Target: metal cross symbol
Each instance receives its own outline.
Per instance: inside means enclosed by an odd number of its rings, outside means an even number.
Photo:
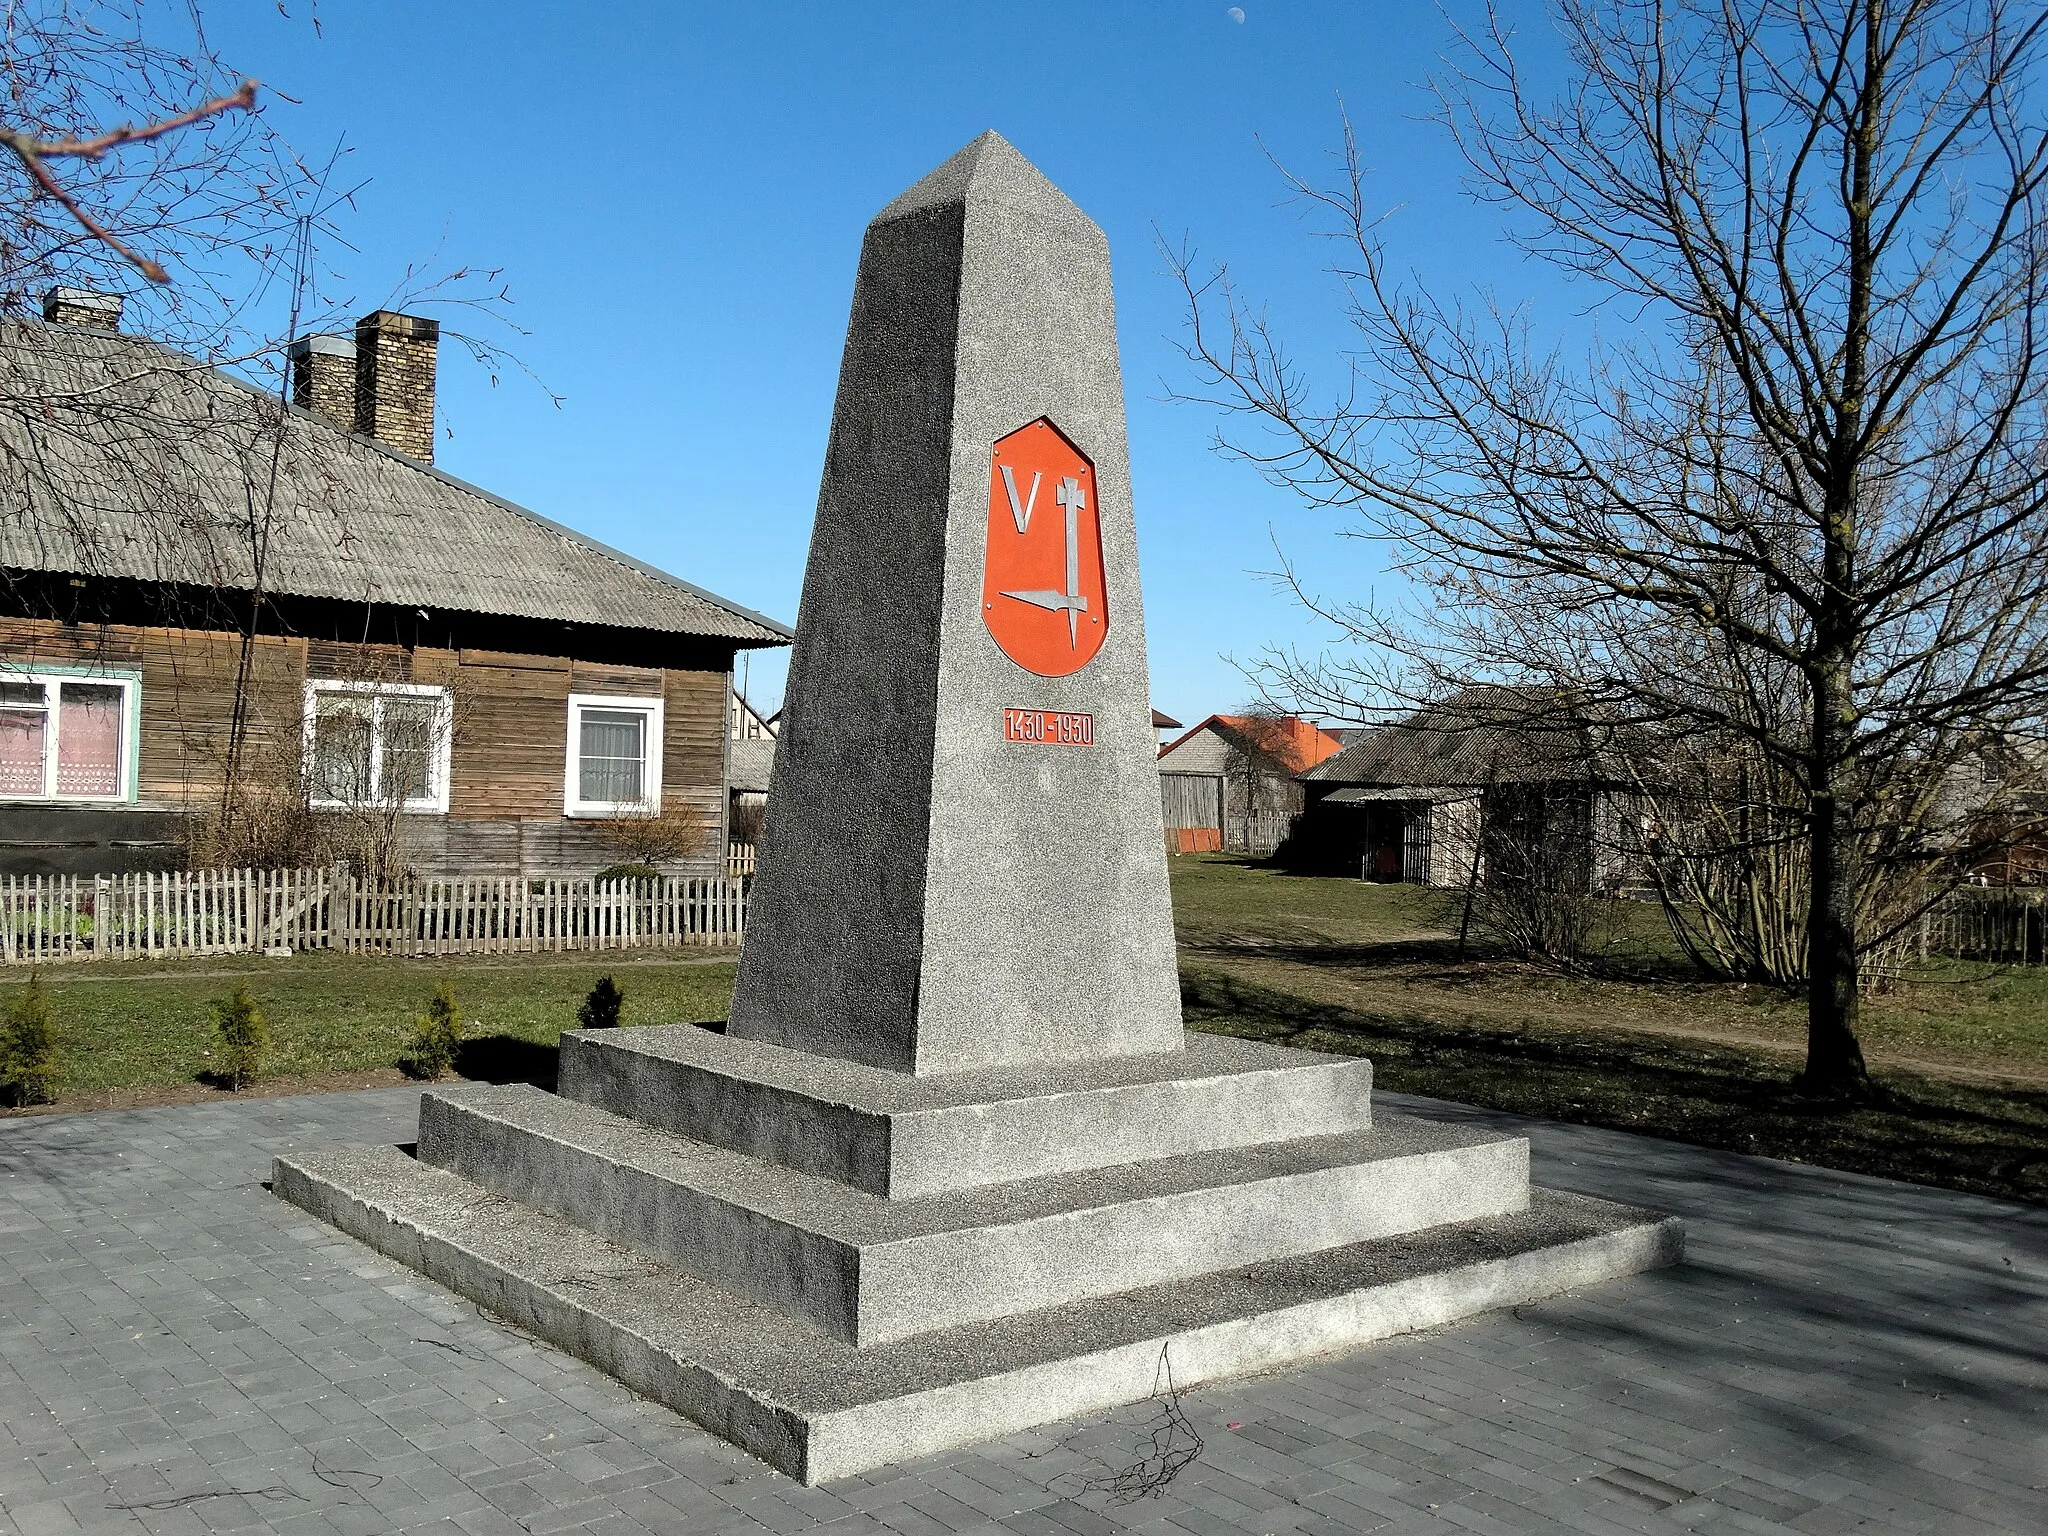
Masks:
[[[1086,496],[1077,478],[1068,475],[1059,482],[1055,499],[1065,512],[1066,591],[1035,590],[1029,591],[1004,591],[1001,595],[1055,612],[1066,612],[1069,621],[1070,648],[1078,648],[1078,617],[1089,605],[1079,588],[1078,515],[1087,507]],[[1015,511],[1015,492],[1012,484],[1011,499]],[[1036,484],[1034,480],[1033,497],[1035,501]]]

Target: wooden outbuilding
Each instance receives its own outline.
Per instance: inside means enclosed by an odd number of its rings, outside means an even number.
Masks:
[[[1159,764],[1164,822],[1173,847],[1172,832],[1214,830],[1216,841],[1189,844],[1266,855],[1283,842],[1304,801],[1296,776],[1338,752],[1341,743],[1313,723],[1291,716],[1211,715],[1160,750]]]
[[[1306,805],[1280,857],[1299,871],[1454,888],[1470,882],[1486,838],[1508,829],[1587,889],[1611,892],[1640,884],[1641,826],[1637,800],[1607,732],[1556,690],[1488,685],[1466,688],[1387,726],[1353,732],[1342,749],[1300,776]]]

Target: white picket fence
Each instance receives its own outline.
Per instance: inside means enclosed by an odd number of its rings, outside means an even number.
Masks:
[[[104,876],[0,877],[0,963],[20,965],[119,957],[186,957],[281,950],[319,950],[411,956],[558,952],[741,942],[750,882],[734,878],[599,881],[588,877],[410,878],[384,886],[361,881],[339,868],[269,871],[244,869]]]

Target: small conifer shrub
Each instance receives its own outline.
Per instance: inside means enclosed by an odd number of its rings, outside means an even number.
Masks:
[[[213,1001],[215,1073],[231,1091],[239,1092],[258,1076],[271,1050],[271,1039],[267,1022],[244,982],[238,980],[228,997]]]
[[[0,1087],[10,1105],[21,1106],[53,1102],[60,1064],[54,1029],[39,970],[32,970],[25,988],[9,1010],[0,1037]]]
[[[438,985],[425,1013],[416,1017],[414,1037],[398,1063],[402,1071],[416,1079],[432,1081],[446,1075],[454,1065],[461,1044],[462,1026],[458,1002],[451,984],[444,982]]]
[[[609,974],[598,980],[579,1009],[577,1017],[581,1028],[588,1029],[615,1027],[619,1026],[624,994]]]

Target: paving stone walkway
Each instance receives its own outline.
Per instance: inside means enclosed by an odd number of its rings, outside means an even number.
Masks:
[[[1579,1128],[1531,1125],[1540,1182],[1671,1210],[1688,1220],[1688,1265],[1371,1348],[1280,1376],[1182,1394],[1183,1429],[1159,1402],[808,1490],[280,1203],[259,1187],[275,1149],[353,1139],[410,1140],[416,1094],[382,1091],[0,1122],[0,1536],[74,1532],[489,1533],[829,1531],[837,1536],[1081,1536],[1386,1531],[2048,1533],[2048,1211]],[[1193,1443],[1201,1453],[1163,1490],[1118,1503],[1117,1473]],[[1512,1122],[1452,1106],[1392,1100],[1436,1116]]]

